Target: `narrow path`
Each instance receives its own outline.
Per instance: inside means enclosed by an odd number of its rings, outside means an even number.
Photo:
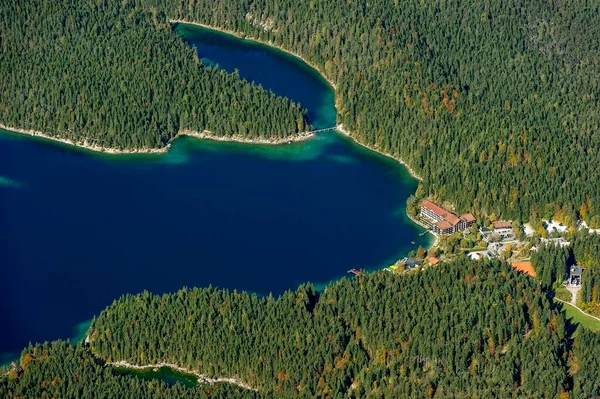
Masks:
[[[554,299],[572,306],[578,310],[585,315],[597,320],[600,321],[600,318],[597,317],[585,312],[577,306],[565,301],[555,297]]]

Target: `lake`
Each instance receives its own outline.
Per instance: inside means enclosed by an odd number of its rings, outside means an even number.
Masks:
[[[421,245],[428,245],[431,238],[418,236],[422,229],[407,220],[404,209],[406,198],[415,190],[417,182],[396,162],[365,149],[338,133],[323,133],[306,142],[272,146],[202,141],[184,137],[176,140],[166,155],[107,156],[39,139],[3,132],[0,138],[0,362],[11,360],[29,343],[84,335],[88,320],[121,295],[148,290],[157,293],[174,291],[184,286],[217,286],[266,294],[279,294],[307,281],[320,285],[346,275],[348,268],[376,269],[387,265]],[[198,28],[178,26],[178,33],[199,52],[202,59],[231,71],[237,66],[241,76],[259,83],[279,94],[284,94],[308,107],[312,124],[320,128],[336,124],[332,90],[319,74],[294,57],[269,47]]]

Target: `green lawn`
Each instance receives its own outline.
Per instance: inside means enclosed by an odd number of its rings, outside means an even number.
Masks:
[[[562,308],[565,313],[566,318],[573,324],[577,323],[579,326],[583,326],[587,329],[594,331],[600,331],[600,321],[589,316],[583,313],[573,306],[567,303],[559,302],[562,306]]]

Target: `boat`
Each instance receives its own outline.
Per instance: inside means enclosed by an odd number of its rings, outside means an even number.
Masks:
[[[411,244],[415,245],[416,243],[413,241],[411,241]]]
[[[346,273],[351,273],[355,275],[359,275],[361,272],[360,270],[356,269],[351,269]]]

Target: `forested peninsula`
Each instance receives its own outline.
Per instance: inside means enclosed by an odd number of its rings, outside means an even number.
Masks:
[[[277,96],[220,69],[204,67],[193,49],[184,44],[172,28],[164,12],[133,1],[45,2],[44,1],[5,2],[0,9],[0,71],[3,77],[0,87],[0,123],[12,130],[48,137],[98,150],[117,152],[131,152],[163,149],[180,131],[195,132],[206,136],[240,138],[262,142],[280,142],[296,138],[298,133],[309,130],[305,110],[288,99]]]
[[[565,3],[538,1],[519,3],[501,1],[463,3],[374,0],[366,3],[337,0],[322,2],[274,0],[209,0],[97,1],[72,4],[66,0],[50,3],[31,1],[7,3],[2,9],[0,68],[4,77],[0,100],[0,123],[18,128],[40,130],[56,136],[120,148],[157,148],[165,145],[181,128],[223,136],[285,138],[306,130],[305,114],[300,107],[221,71],[202,67],[193,52],[177,38],[167,20],[184,20],[212,26],[269,42],[304,57],[336,85],[338,118],[357,141],[404,160],[418,174],[425,177],[424,193],[448,200],[458,208],[488,214],[496,213],[520,222],[559,215],[567,225],[581,218],[591,226],[600,225],[600,170],[596,167],[600,155],[599,72],[600,4],[581,0]]]
[[[4,1],[0,10],[0,73],[0,124],[40,132],[59,139],[123,151],[162,149],[181,132],[210,132],[221,137],[282,141],[309,129],[303,107],[216,68],[207,68],[174,32],[169,20],[187,20],[274,44],[303,57],[335,84],[338,119],[358,142],[404,161],[423,178],[419,196],[446,199],[460,209],[522,221],[559,217],[567,226],[582,218],[591,227],[600,226],[600,98],[600,3],[581,0],[563,2],[490,0],[485,2],[300,0],[93,0],[85,2]],[[322,292],[307,283],[276,298],[214,288],[188,288],[160,296],[146,292],[119,298],[92,321],[86,341],[75,345],[64,341],[31,345],[23,351],[18,363],[1,371],[1,398],[209,398],[359,398],[410,397],[587,398],[600,396],[598,334],[570,324],[554,297],[572,264],[586,268],[579,304],[591,313],[600,314],[600,236],[581,231],[569,234],[570,248],[542,244],[531,258],[537,274],[533,279],[497,260],[473,261],[462,256],[415,272],[362,274],[328,284]],[[116,372],[113,363],[143,365],[167,363],[217,379],[232,378],[244,385],[222,383],[186,388]]]
[[[500,214],[514,220],[524,221],[560,215],[568,225],[581,218],[594,225],[600,224],[600,170],[589,167],[600,160],[599,108],[600,66],[598,59],[600,40],[600,4],[583,1],[561,3],[537,1],[520,3],[502,1],[457,3],[377,0],[366,2],[329,1],[325,2],[267,0],[252,1],[179,1],[157,0],[156,4],[173,18],[203,23],[270,42],[299,54],[318,67],[336,86],[338,117],[356,140],[402,159],[420,175],[425,177],[425,192],[450,201],[458,208]]]
[[[278,45],[307,59],[336,84],[339,119],[358,141],[405,160],[425,180],[425,192],[452,201],[458,208],[498,214],[520,221],[560,214],[568,225],[580,217],[593,226],[600,223],[600,171],[595,166],[600,156],[599,73],[600,4],[580,0],[566,3],[544,2],[513,3],[501,1],[462,3],[377,0],[365,3],[336,0],[325,2],[266,0],[123,1],[77,3],[12,2],[3,6],[0,63],[5,79],[1,88],[0,119],[3,124],[122,148],[161,147],[182,128],[225,135],[280,137],[306,130],[301,108],[220,71],[200,67],[193,53],[173,33],[166,19],[188,20],[236,32]]]
[[[401,398],[452,397],[545,398],[564,397],[587,398],[600,393],[594,352],[600,349],[597,336],[582,329],[570,342],[570,326],[536,281],[499,262],[474,262],[462,259],[420,272],[403,274],[380,272],[334,282],[319,294],[311,285],[303,285],[276,298],[211,288],[183,289],[176,293],[159,296],[147,293],[126,296],[114,302],[93,321],[88,333],[88,345],[82,343],[75,348],[63,341],[24,349],[21,363],[23,370],[0,379],[0,394],[4,397],[77,397],[83,399],[105,395],[109,397],[206,397],[208,389],[214,390],[214,398],[233,393],[237,397],[304,397]],[[187,389],[156,382],[142,382],[133,376],[117,374],[107,363],[120,361],[139,365],[169,363],[191,370],[200,370],[210,377],[232,377],[257,390],[248,390],[226,384],[200,386]]]

